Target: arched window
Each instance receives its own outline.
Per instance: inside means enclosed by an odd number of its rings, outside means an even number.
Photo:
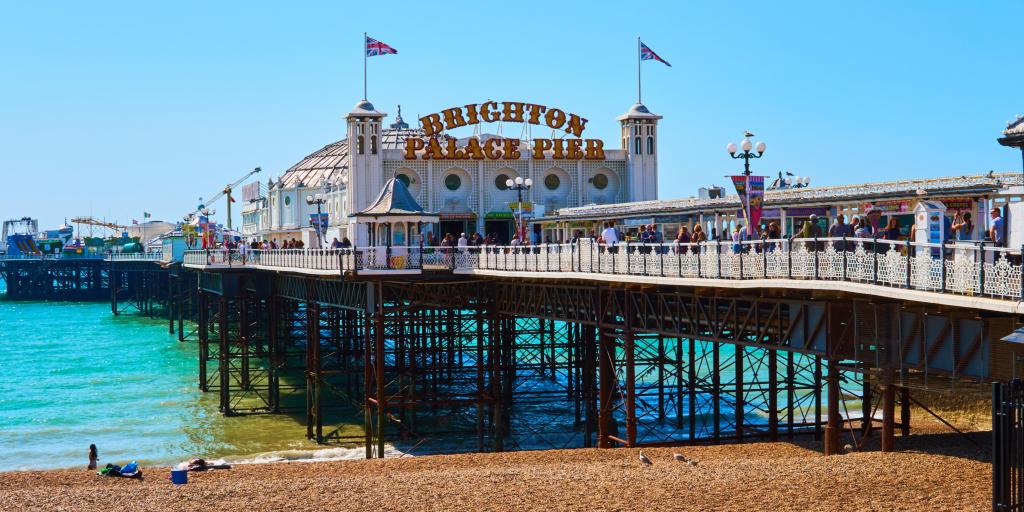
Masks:
[[[653,155],[655,151],[654,150],[654,138],[650,136],[647,139],[647,153]]]
[[[642,154],[642,145],[641,138],[636,136],[635,141],[635,146],[634,153],[637,154]]]
[[[363,154],[364,152],[364,138],[363,134],[358,136],[357,145],[357,153],[359,154]]]
[[[377,137],[378,136],[375,135],[371,136],[371,154],[377,154]]]

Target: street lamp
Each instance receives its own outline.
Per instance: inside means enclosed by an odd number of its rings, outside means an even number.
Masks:
[[[316,230],[318,244],[318,248],[323,248],[323,242],[321,234],[321,214],[322,205],[327,202],[322,193],[318,193],[314,195],[311,194],[306,196],[306,201],[308,205],[316,205],[317,209],[317,217],[314,226]]]
[[[525,234],[525,227],[523,223],[523,212],[522,208],[523,202],[523,191],[528,190],[533,186],[533,180],[529,178],[524,179],[518,176],[514,179],[507,179],[505,184],[507,188],[516,190],[517,194],[517,204],[518,208],[517,223],[517,231],[519,235],[520,243],[524,242]]]
[[[727,150],[731,157],[735,159],[743,158],[745,168],[744,175],[751,175],[749,160],[753,158],[760,158],[766,150],[766,144],[763,142],[757,142],[756,145],[752,144],[749,138],[755,135],[748,131],[744,133],[744,138],[739,147],[744,152],[737,154],[738,147],[734,142],[727,145]],[[750,149],[754,149],[756,154],[752,153]]]

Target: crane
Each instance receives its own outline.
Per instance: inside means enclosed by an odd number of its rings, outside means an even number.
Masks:
[[[233,200],[231,195],[234,188],[247,179],[261,171],[261,167],[257,167],[232,183],[227,185],[220,191],[213,196],[209,201],[205,202],[200,198],[200,205],[185,218],[189,218],[197,215],[210,204],[214,203],[222,197],[227,195],[227,229],[232,229],[231,212],[231,204]]]

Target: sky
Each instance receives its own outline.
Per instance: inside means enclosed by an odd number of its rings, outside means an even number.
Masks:
[[[0,218],[35,216],[45,228],[77,215],[91,215],[128,223],[150,211],[155,219],[175,221],[230,182],[261,165],[261,180],[276,176],[308,154],[345,136],[344,115],[362,98],[363,32],[398,49],[399,54],[369,59],[369,100],[392,121],[399,103],[406,121],[446,108],[491,99],[545,104],[589,118],[584,135],[618,148],[617,117],[636,101],[636,36],[673,65],[643,62],[643,103],[660,115],[659,198],[685,197],[743,168],[724,151],[748,129],[769,146],[766,154],[752,165],[755,173],[773,175],[783,170],[810,177],[812,186],[1021,169],[1021,154],[996,143],[1005,122],[1024,110],[1018,87],[1024,80],[1024,69],[1016,59],[1020,25],[1011,3],[994,1],[808,2],[549,2],[389,2],[366,9],[366,2],[4,2],[0,12]]]

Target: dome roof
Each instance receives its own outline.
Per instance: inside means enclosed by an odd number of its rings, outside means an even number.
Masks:
[[[662,117],[653,113],[644,105],[638,102],[631,106],[628,111],[616,119],[620,121],[627,119],[645,118],[650,119],[661,119]]]
[[[350,164],[350,153],[348,140],[344,139],[327,145],[304,158],[286,171],[279,180],[283,187],[289,188],[301,185],[316,187],[323,183],[335,184],[340,182],[342,177],[347,174]],[[423,137],[423,130],[415,129],[396,130],[386,129],[381,132],[381,149],[400,149],[404,147],[404,141],[409,137]]]
[[[364,99],[359,101],[353,108],[348,115],[351,116],[361,116],[382,117],[386,114],[377,111],[370,101]]]

